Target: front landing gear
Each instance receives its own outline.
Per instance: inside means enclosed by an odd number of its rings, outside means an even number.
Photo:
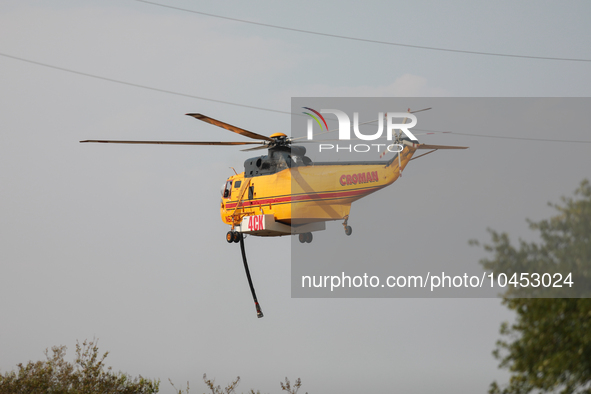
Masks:
[[[348,226],[348,220],[349,216],[348,215],[344,217],[344,222],[342,223],[344,228],[345,233],[348,237],[349,236],[352,234],[352,227],[350,226]]]
[[[243,237],[241,233],[234,231],[229,231],[226,235],[226,241],[229,243],[238,243]]]
[[[313,236],[311,232],[306,232],[308,233],[303,233],[299,234],[299,241],[302,243],[311,243],[313,239]]]

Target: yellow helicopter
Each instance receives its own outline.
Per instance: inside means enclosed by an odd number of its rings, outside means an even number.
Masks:
[[[231,146],[259,145],[244,151],[267,149],[268,154],[245,160],[243,172],[229,177],[222,187],[222,198],[220,208],[221,220],[231,227],[226,236],[227,243],[240,242],[245,269],[255,304],[258,317],[263,317],[251,280],[244,249],[243,234],[267,237],[297,234],[301,243],[312,243],[312,232],[325,230],[325,222],[343,220],[344,231],[347,236],[352,235],[352,228],[348,223],[352,203],[393,183],[398,179],[417,150],[430,150],[419,157],[440,149],[466,149],[467,147],[421,144],[410,139],[401,132],[396,134],[395,144],[400,147],[395,156],[387,161],[337,162],[314,162],[306,155],[306,147],[292,144],[310,141],[296,141],[282,133],[275,133],[269,137],[246,130],[198,113],[189,113],[192,117],[257,141],[230,142],[176,141],[85,140],[79,142],[138,144],[205,145]]]
[[[312,232],[324,230],[326,221],[342,220],[346,235],[352,235],[352,228],[347,224],[352,203],[391,184],[397,180],[417,150],[431,150],[427,154],[439,149],[466,149],[467,147],[421,144],[399,134],[396,141],[403,149],[388,161],[338,162],[314,162],[306,156],[305,146],[292,145],[292,140],[283,133],[275,133],[269,137],[246,130],[201,114],[191,113],[194,118],[259,141],[231,142],[90,140],[80,142],[140,144],[207,145],[261,145],[247,150],[268,149],[268,155],[247,159],[244,164],[244,172],[230,176],[222,187],[222,199],[220,209],[222,222],[232,227],[226,235],[227,242],[239,242],[242,234],[271,237],[298,234],[300,242],[312,242]]]

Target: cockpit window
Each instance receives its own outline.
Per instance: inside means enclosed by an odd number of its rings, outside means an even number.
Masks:
[[[231,193],[232,181],[230,180],[229,179],[226,183],[223,193],[223,197],[228,199],[231,197]]]
[[[241,184],[241,181],[235,181],[234,184],[234,188],[240,188]]]

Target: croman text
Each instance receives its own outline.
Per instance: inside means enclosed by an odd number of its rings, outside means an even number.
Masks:
[[[379,180],[378,174],[377,170],[372,172],[363,173],[348,175],[341,175],[340,179],[340,183],[342,186],[355,184],[359,184],[373,182],[378,182]]]

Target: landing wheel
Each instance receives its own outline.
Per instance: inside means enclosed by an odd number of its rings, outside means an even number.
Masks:
[[[349,217],[348,215],[344,217],[344,221],[342,224],[344,228],[345,232],[346,235],[349,236],[352,234],[352,228],[348,225],[348,221]]]
[[[313,239],[313,236],[311,232],[306,232],[308,233],[300,233],[298,238],[299,238],[300,243],[311,243]]]
[[[234,242],[234,232],[230,231],[226,234],[226,239],[228,243],[230,243]]]
[[[240,240],[242,237],[242,233],[236,232],[234,232],[233,235],[233,242],[236,243],[240,242]]]

